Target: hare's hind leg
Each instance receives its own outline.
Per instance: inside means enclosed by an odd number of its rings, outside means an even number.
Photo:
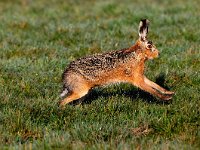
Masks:
[[[172,95],[175,93],[171,91],[169,91],[163,88],[157,84],[148,79],[149,78],[144,77],[144,82],[153,88],[157,90],[163,94]]]
[[[81,98],[87,94],[89,90],[88,88],[88,90],[84,89],[86,90],[82,91],[76,92],[78,91],[73,92],[68,96],[60,102],[60,107],[62,107],[68,103],[72,102],[73,101]]]
[[[65,90],[69,91],[69,92],[68,96],[61,101],[60,102],[60,106],[62,107],[68,103],[72,102],[73,101],[81,98],[86,95],[91,88],[92,87],[81,75],[73,74],[67,74],[64,80],[64,82],[66,86],[66,87],[61,95],[61,96],[65,94]]]

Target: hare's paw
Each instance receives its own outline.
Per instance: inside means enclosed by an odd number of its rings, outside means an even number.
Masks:
[[[172,98],[172,96],[176,93],[171,91],[170,91],[166,91],[163,93],[162,94],[164,98],[162,99],[167,99],[168,100]]]
[[[164,95],[161,97],[160,98],[165,101],[171,100],[173,95]]]
[[[165,94],[170,95],[174,95],[176,93],[172,91],[165,91],[164,95]]]
[[[60,109],[64,109],[66,104],[67,103],[63,100],[62,100],[58,102],[58,106]]]

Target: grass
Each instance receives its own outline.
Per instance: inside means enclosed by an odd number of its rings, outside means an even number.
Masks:
[[[49,0],[39,0],[35,1],[21,0],[0,0],[0,100],[0,149],[101,149],[198,149],[200,145],[200,101],[200,85],[200,56],[199,45],[200,41],[199,18],[200,11],[197,0],[189,1],[184,0],[148,1],[134,1],[126,0],[122,2],[118,0],[101,1],[93,0],[82,1],[76,0],[61,1]],[[60,110],[57,105],[61,88],[61,74],[70,61],[83,56],[131,46],[138,37],[137,33],[138,23],[141,18],[148,18],[151,22],[149,37],[155,43],[161,53],[160,58],[147,62],[146,76],[176,93],[172,101],[167,104],[159,101],[147,94],[128,84],[113,85],[108,87],[94,89],[82,104],[76,105],[68,105],[64,110]]]

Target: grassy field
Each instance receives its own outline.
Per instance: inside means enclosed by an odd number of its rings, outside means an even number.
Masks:
[[[0,149],[94,149],[198,149],[200,145],[200,54],[199,46],[200,40],[199,26],[200,22],[200,12],[198,0],[189,1],[185,0],[166,0],[162,2],[158,0],[130,1],[110,0],[106,1],[88,0],[83,1],[79,0],[34,0],[0,0],[0,7]],[[161,56],[153,61],[147,62],[146,76],[164,87],[176,92],[172,102],[164,103],[128,84],[122,84],[94,89],[81,104],[73,105],[67,105],[64,110],[60,110],[57,106],[61,89],[61,75],[67,65],[74,59],[91,54],[115,50],[131,46],[138,37],[138,23],[141,18],[147,18],[151,21],[149,37],[161,52]]]

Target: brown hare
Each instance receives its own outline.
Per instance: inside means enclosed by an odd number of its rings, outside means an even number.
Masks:
[[[63,92],[61,93],[61,97],[68,96],[61,101],[60,102],[60,106],[64,106],[66,104],[75,100],[79,99],[87,94],[89,90],[94,87],[113,83],[118,82],[126,82],[130,83],[151,94],[163,100],[170,100],[175,92],[168,91],[155,83],[146,78],[144,74],[145,64],[145,60],[152,59],[158,57],[159,53],[155,46],[152,42],[147,40],[147,37],[149,21],[146,19],[140,21],[139,26],[139,38],[135,44],[129,48],[126,48],[121,50],[108,52],[109,53],[98,54],[78,59],[70,63],[68,67],[64,72],[62,76],[63,80]]]

